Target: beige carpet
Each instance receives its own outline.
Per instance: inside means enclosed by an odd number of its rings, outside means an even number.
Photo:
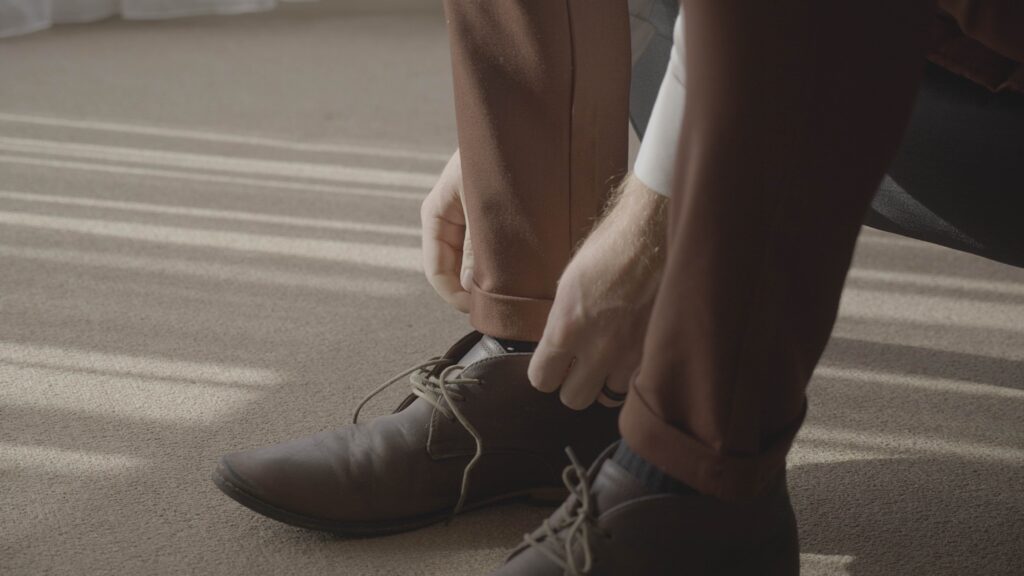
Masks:
[[[423,13],[347,12],[343,1],[288,6],[274,14],[168,22],[72,26],[0,43],[0,574],[438,574],[485,574],[546,511],[522,505],[468,514],[451,525],[383,539],[348,541],[284,526],[256,516],[221,495],[208,479],[215,458],[225,451],[297,436],[347,421],[358,398],[393,371],[437,352],[466,329],[465,320],[440,305],[418,273],[417,204],[454,145],[448,56],[442,18],[432,2]],[[1024,271],[869,230],[863,235],[836,334],[811,390],[811,416],[792,459],[792,487],[802,530],[805,575],[1020,575],[1024,562]],[[401,393],[396,390],[373,407],[382,414]]]

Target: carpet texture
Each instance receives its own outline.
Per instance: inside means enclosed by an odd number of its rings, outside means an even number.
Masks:
[[[286,439],[346,422],[360,396],[392,373],[438,352],[467,329],[465,319],[441,305],[419,273],[418,205],[455,144],[447,45],[439,7],[393,13],[350,10],[341,1],[286,6],[271,14],[155,23],[110,22],[57,29],[0,43],[0,574],[359,574],[484,575],[548,510],[518,504],[465,515],[451,525],[380,539],[352,541],[287,527],[257,516],[221,495],[208,478],[217,456],[227,451]],[[1012,575],[1024,567],[1024,271],[875,231],[863,232],[836,331],[810,391],[811,413],[792,457],[791,484],[802,533],[805,575]],[[394,389],[371,410],[384,414],[403,393]]]

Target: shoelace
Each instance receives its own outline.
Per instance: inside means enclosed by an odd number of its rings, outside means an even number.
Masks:
[[[563,569],[570,576],[583,576],[589,573],[593,565],[593,553],[591,547],[591,537],[594,533],[605,535],[597,523],[596,507],[591,494],[591,474],[579,462],[571,448],[566,448],[571,464],[563,470],[563,481],[574,499],[573,504],[563,517],[553,524],[550,519],[545,519],[540,528],[533,533],[524,534],[524,542],[527,547],[535,547]],[[583,567],[578,566],[573,548],[578,541],[583,552]],[[557,549],[558,544],[562,544],[562,550]],[[536,536],[538,532],[542,533],[540,539]]]
[[[464,401],[464,397],[456,388],[460,385],[481,383],[479,379],[461,377],[464,367],[444,358],[435,358],[400,373],[368,393],[358,404],[353,415],[353,424],[358,423],[359,414],[365,405],[373,398],[408,375],[412,394],[426,401],[450,420],[458,421],[473,438],[475,442],[475,454],[463,470],[459,497],[451,515],[453,519],[462,509],[468,494],[469,480],[471,472],[483,454],[482,438],[476,429],[461,412],[456,403]],[[435,377],[431,373],[438,367],[447,365]]]

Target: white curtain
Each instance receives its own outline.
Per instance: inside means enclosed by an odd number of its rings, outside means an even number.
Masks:
[[[233,14],[267,10],[275,6],[277,0],[0,0],[0,38],[33,32],[47,28],[53,24],[90,22],[114,16],[120,16],[127,19],[157,19],[212,14]]]

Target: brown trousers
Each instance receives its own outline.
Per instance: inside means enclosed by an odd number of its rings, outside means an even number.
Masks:
[[[932,0],[784,0],[752,3],[739,0],[685,0],[687,102],[668,237],[668,261],[644,345],[644,358],[619,422],[624,437],[633,449],[675,477],[708,494],[731,500],[752,497],[781,467],[806,410],[805,389],[831,331],[858,230],[870,200],[896,150],[907,119],[924,60],[927,25],[935,10]],[[451,40],[459,137],[468,215],[476,257],[470,322],[479,330],[498,337],[537,340],[541,335],[559,275],[600,210],[609,189],[625,173],[630,53],[626,0],[445,0]]]

